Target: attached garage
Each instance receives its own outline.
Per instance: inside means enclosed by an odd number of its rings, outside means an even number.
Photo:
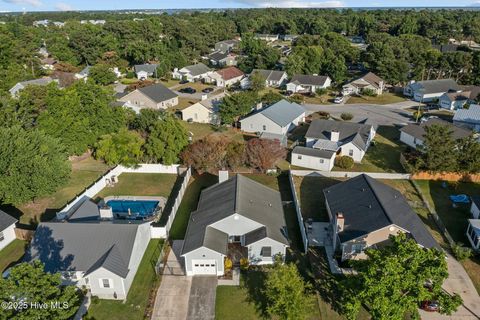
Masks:
[[[216,261],[214,260],[205,260],[193,259],[192,262],[192,270],[195,275],[215,275],[217,274],[217,270]]]

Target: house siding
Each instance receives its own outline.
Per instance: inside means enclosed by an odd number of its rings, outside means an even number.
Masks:
[[[131,105],[136,108],[164,109],[178,105],[178,96],[158,103],[156,103],[148,97],[143,94],[140,91],[136,90],[132,92],[119,99],[119,101],[127,103],[127,106]]]
[[[241,125],[241,129],[246,132],[256,133],[257,132],[265,132],[277,134],[283,134],[287,133],[288,127],[281,127],[277,124],[260,113],[258,113],[241,120],[240,121]],[[265,124],[265,130],[262,128]]]
[[[150,225],[149,223],[145,223],[138,226],[138,228],[131,257],[130,258],[130,262],[128,267],[129,271],[124,281],[125,287],[125,291],[127,294],[129,290],[135,276],[144,254],[146,250],[151,239]]]
[[[186,121],[190,121],[198,123],[210,123],[212,122],[212,118],[213,112],[204,106],[199,103],[196,103],[191,106],[181,111],[182,113],[182,120]]]
[[[291,160],[292,165],[323,171],[332,171],[334,164],[335,155],[334,153],[330,159],[311,156],[300,154],[292,153]],[[320,161],[321,159],[325,161],[322,164]]]
[[[280,254],[285,258],[286,245],[284,244],[269,238],[265,238],[258,241],[247,246],[248,250],[248,257],[250,264],[256,265],[273,264],[275,255]],[[263,247],[271,247],[271,257],[265,257],[261,256]]]
[[[475,219],[479,219],[480,214],[480,210],[479,209],[474,202],[472,202],[470,210],[470,214],[471,213],[473,218]]]
[[[127,294],[124,283],[124,279],[117,275],[109,271],[104,268],[100,268],[88,275],[88,280],[92,295],[97,296],[102,299],[115,299],[115,293],[118,300],[123,300],[127,298]],[[101,283],[102,279],[110,279],[110,288],[102,288]]]
[[[401,132],[400,135],[400,141],[404,143],[413,148],[417,148],[423,145],[423,141],[419,139],[415,138],[407,133],[403,132]]]
[[[193,268],[193,260],[201,259],[204,260],[214,260],[217,268],[217,275],[222,276],[224,273],[224,255],[221,254],[205,247],[202,247],[190,252],[189,252],[184,255],[186,275],[191,276],[195,275]]]
[[[15,224],[12,224],[12,225],[8,227],[2,231],[4,239],[1,241],[0,242],[0,250],[2,250],[4,248],[14,240],[16,239],[15,230]]]

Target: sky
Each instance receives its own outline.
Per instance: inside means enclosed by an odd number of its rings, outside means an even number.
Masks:
[[[185,8],[240,8],[285,7],[289,8],[294,7],[313,7],[317,8],[328,7],[401,7],[409,6],[413,7],[432,6],[438,7],[447,6],[480,6],[480,0],[459,0],[455,1],[447,0],[339,0],[134,0],[136,1],[128,0],[0,0],[0,11],[58,11],[81,10],[108,10],[131,9],[162,9]]]

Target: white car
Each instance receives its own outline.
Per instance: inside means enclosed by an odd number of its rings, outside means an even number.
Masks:
[[[334,103],[339,104],[343,103],[345,98],[343,97],[345,96],[337,96],[336,98],[335,96]]]

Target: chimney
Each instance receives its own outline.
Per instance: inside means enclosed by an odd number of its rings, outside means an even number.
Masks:
[[[259,104],[258,102],[255,108],[257,111],[261,110],[263,108],[263,104],[261,101]]]
[[[333,130],[332,129],[331,134],[330,140],[333,142],[338,142],[339,140],[339,132],[337,130]]]
[[[221,183],[228,180],[229,178],[229,172],[226,170],[220,170],[218,173],[218,179],[219,179],[218,183]]]

